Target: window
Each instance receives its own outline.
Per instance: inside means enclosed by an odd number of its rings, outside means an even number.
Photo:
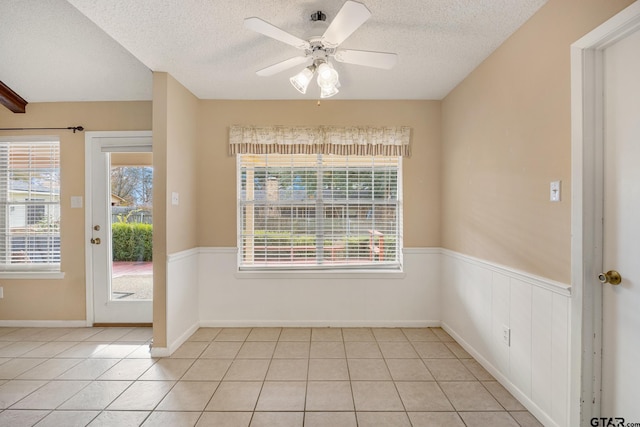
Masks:
[[[0,141],[0,271],[32,271],[37,270],[60,271],[60,165],[59,141]]]
[[[240,269],[293,269],[400,268],[401,262],[402,201],[401,156],[371,156],[320,154],[238,154],[239,262]]]

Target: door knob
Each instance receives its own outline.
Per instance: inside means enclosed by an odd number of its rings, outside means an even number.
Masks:
[[[618,271],[612,270],[611,270],[605,273],[600,273],[598,276],[599,281],[603,284],[608,283],[612,285],[620,285],[622,278]]]
[[[99,245],[101,243],[101,239],[99,238],[93,238],[89,241],[93,244]]]

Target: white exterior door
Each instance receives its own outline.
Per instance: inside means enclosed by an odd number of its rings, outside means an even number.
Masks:
[[[131,218],[126,209],[120,214],[116,214],[114,205],[120,204],[121,198],[113,194],[111,182],[112,170],[112,158],[123,157],[122,154],[146,153],[151,156],[151,132],[88,132],[86,136],[86,159],[87,241],[87,302],[89,324],[135,324],[152,323],[152,269],[149,262],[130,260],[126,262],[115,262],[112,241],[112,221],[123,222]],[[117,282],[121,282],[123,275],[134,281],[130,284],[124,283],[125,289],[118,289]],[[130,292],[128,287],[139,289],[146,286],[146,292]],[[144,278],[140,272],[146,268],[147,274]],[[139,214],[140,209],[132,209],[134,214]]]
[[[640,185],[640,29],[605,49],[604,56],[604,181],[603,271],[613,270],[620,273],[622,281],[619,285],[603,284],[602,331],[602,372],[601,417],[623,417],[626,423],[640,423]]]

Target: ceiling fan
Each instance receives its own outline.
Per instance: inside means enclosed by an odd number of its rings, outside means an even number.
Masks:
[[[390,69],[397,63],[397,55],[393,53],[342,49],[338,46],[343,42],[371,16],[371,12],[364,4],[351,0],[347,0],[322,36],[313,37],[308,40],[301,39],[257,17],[252,17],[244,19],[244,27],[305,51],[303,55],[294,57],[275,64],[257,71],[258,76],[270,76],[301,64],[311,62],[311,64],[289,79],[293,86],[300,92],[304,94],[315,73],[318,74],[317,82],[321,89],[320,98],[327,98],[333,96],[339,92],[339,76],[330,61],[331,57],[339,62],[383,69]],[[312,21],[324,21],[327,17],[320,10],[310,16]]]

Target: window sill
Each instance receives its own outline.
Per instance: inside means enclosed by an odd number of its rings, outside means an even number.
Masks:
[[[19,280],[24,279],[57,280],[62,279],[66,276],[64,272],[47,271],[4,271],[0,273],[0,279]]]
[[[234,276],[239,279],[401,279],[405,277],[404,271],[400,270],[369,270],[363,269],[361,270],[280,270],[276,271],[256,270],[251,270],[237,271]]]

